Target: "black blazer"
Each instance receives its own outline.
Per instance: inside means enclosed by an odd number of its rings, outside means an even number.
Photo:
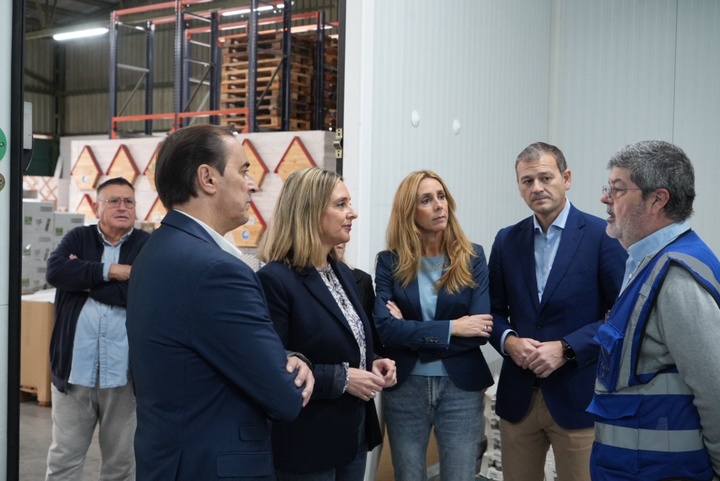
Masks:
[[[366,418],[365,426],[369,451],[381,442],[380,428],[373,401],[365,402],[347,393],[331,398],[336,366],[346,362],[352,367],[359,368],[360,356],[357,343],[345,317],[316,269],[309,268],[299,272],[280,262],[271,262],[259,270],[258,274],[267,298],[272,321],[286,349],[303,353],[313,364],[315,386],[311,400],[294,421],[273,423],[272,443],[276,466],[280,470],[295,472],[315,472],[345,465],[357,456],[360,418],[364,410]],[[374,356],[371,326],[359,299],[352,272],[346,265],[329,262],[365,327],[367,369],[371,370]]]

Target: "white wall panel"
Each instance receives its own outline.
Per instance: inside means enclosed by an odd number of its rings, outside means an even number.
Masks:
[[[371,104],[371,115],[362,121],[361,129],[370,129],[370,151],[363,145],[363,158],[356,157],[352,151],[354,139],[353,119],[346,119],[348,155],[344,172],[349,184],[360,168],[366,182],[351,194],[359,199],[360,217],[358,228],[370,230],[362,233],[363,243],[355,254],[358,266],[372,270],[375,254],[384,248],[385,231],[393,196],[400,181],[411,171],[426,168],[437,171],[447,183],[457,202],[460,219],[469,236],[488,250],[498,229],[527,215],[526,208],[517,193],[513,166],[516,155],[526,144],[546,137],[549,65],[549,2],[504,1],[396,1],[373,2],[372,27],[360,32],[375,36],[372,40],[362,37],[361,65],[372,72],[372,89],[365,86],[359,99],[354,92],[346,96],[346,108],[355,116],[352,103]],[[417,127],[412,126],[411,117],[414,110],[421,118]],[[457,120],[460,125],[459,135],[454,133],[452,123]],[[350,49],[353,41],[347,34]]]
[[[680,1],[678,5],[677,52],[674,129],[674,142],[685,150],[695,166],[696,188],[695,214],[691,219],[692,225],[716,253],[720,255],[720,223],[718,219],[718,207],[720,203],[720,163],[717,156],[720,151],[720,2],[713,0],[697,0],[692,2]]]
[[[375,253],[384,247],[385,228],[395,188],[408,171],[431,167],[444,177],[458,201],[462,223],[472,239],[489,248],[496,230],[529,214],[514,185],[513,161],[518,152],[532,141],[544,140],[558,145],[565,153],[574,176],[569,198],[579,207],[604,218],[605,207],[600,203],[600,188],[607,180],[606,162],[614,152],[630,142],[651,138],[672,141],[687,151],[696,168],[698,193],[693,224],[716,251],[720,253],[720,226],[713,217],[720,180],[720,164],[715,160],[720,144],[720,2],[713,0],[607,0],[600,2],[568,0],[518,0],[498,2],[487,0],[392,0],[349,3],[345,114],[345,176],[361,213],[348,254],[359,267],[372,269]],[[456,118],[461,124],[460,135],[453,135],[451,125]],[[414,128],[410,121],[413,110],[419,113],[420,123]],[[364,24],[353,30],[353,22]]]
[[[606,163],[612,154],[627,143],[650,138],[672,140],[675,73],[676,2],[669,0],[654,1],[640,0],[608,0],[600,2],[582,2],[563,0],[557,2],[552,62],[557,75],[552,85],[550,129],[549,140],[562,149],[574,174],[573,186],[568,196],[579,208],[603,217],[606,208],[600,203],[600,188],[607,180]]]

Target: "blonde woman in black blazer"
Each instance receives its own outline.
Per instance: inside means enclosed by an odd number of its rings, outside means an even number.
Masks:
[[[345,264],[339,262],[334,247],[349,240],[353,221],[357,216],[344,183],[338,173],[318,168],[298,170],[288,177],[278,198],[272,220],[259,249],[260,259],[267,263],[258,273],[268,301],[271,319],[286,349],[301,352],[312,362],[316,385],[311,400],[295,421],[273,423],[272,432],[273,453],[279,481],[361,481],[364,476],[367,452],[382,442],[373,400],[378,392],[396,383],[395,364],[390,359],[375,359],[370,323],[361,304],[352,272]]]

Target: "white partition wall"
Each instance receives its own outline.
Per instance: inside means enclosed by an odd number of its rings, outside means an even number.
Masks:
[[[447,183],[457,201],[459,217],[469,236],[488,250],[497,229],[525,215],[525,207],[515,189],[513,164],[516,154],[529,142],[547,138],[548,94],[550,42],[548,25],[551,17],[550,1],[497,2],[487,1],[411,1],[348,1],[345,100],[345,155],[344,174],[360,216],[349,248],[360,268],[373,270],[374,255],[384,248],[384,235],[393,195],[399,183],[410,171],[427,168],[437,171]]]
[[[720,141],[720,3],[715,0],[611,0],[596,2],[569,0],[368,0],[348,1],[345,88],[345,151],[344,174],[360,215],[348,251],[354,264],[372,272],[375,254],[384,247],[385,229],[394,192],[401,179],[412,170],[427,168],[437,171],[447,182],[457,200],[460,219],[469,236],[489,250],[496,231],[530,214],[516,190],[513,165],[515,157],[528,143],[542,139],[563,149],[574,175],[569,197],[578,207],[602,217],[605,209],[599,200],[601,185],[607,181],[606,162],[612,154],[627,143],[652,138],[670,141],[685,149],[696,167],[698,195],[692,224],[716,251],[720,253],[720,223],[714,221],[713,211],[720,202],[720,163],[714,161]]]
[[[718,219],[718,207],[720,203],[720,163],[718,157],[720,150],[720,3],[715,0],[697,0],[692,2],[678,1],[677,52],[673,136],[673,140],[684,149],[693,162],[696,170],[696,191],[695,214],[691,220],[693,226],[716,253],[720,256],[720,223]]]

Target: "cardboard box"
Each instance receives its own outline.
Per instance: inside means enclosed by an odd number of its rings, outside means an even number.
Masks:
[[[32,232],[51,234],[54,220],[54,213],[55,207],[54,203],[31,201],[33,200],[23,200],[23,233]]]
[[[53,251],[57,245],[50,233],[32,232],[23,232],[23,249],[22,251],[23,257],[29,257],[40,262],[46,262],[49,256]]]
[[[31,294],[39,290],[48,288],[48,285],[46,279],[46,262],[37,260],[30,257],[22,256],[22,267],[21,288],[23,294]]]
[[[30,295],[22,296],[21,311],[21,346],[20,391],[36,394],[38,403],[43,406],[49,406],[51,402],[51,377],[49,357],[49,351],[50,339],[54,322],[54,303],[55,289],[49,289]]]
[[[53,235],[57,244],[71,229],[82,226],[85,224],[85,216],[82,214],[71,212],[55,212],[54,214]]]

